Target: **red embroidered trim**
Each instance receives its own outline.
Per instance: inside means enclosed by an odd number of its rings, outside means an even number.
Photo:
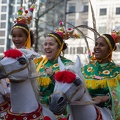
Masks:
[[[95,108],[97,113],[97,116],[96,120],[102,120],[102,116],[100,111],[96,106]]]
[[[10,107],[10,103],[7,99],[6,101],[0,104],[0,113],[4,113],[2,112],[8,111],[6,110]]]
[[[8,113],[4,116],[4,120],[14,120],[12,119],[19,120],[36,120],[40,119],[41,114],[42,110],[42,106],[41,108],[40,104],[37,105],[39,105],[37,110],[33,111],[35,112],[28,113],[24,113],[18,114],[10,112],[10,107],[7,112]]]

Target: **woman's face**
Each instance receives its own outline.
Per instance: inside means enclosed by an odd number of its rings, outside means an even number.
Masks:
[[[97,60],[101,60],[107,56],[110,52],[110,49],[106,41],[103,37],[101,37],[97,39],[95,43],[94,49],[94,53]]]
[[[11,33],[12,37],[12,40],[16,48],[19,48],[17,49],[24,47],[24,45],[27,39],[27,35],[26,34],[22,29],[18,28],[14,28],[12,31],[12,35]]]
[[[59,50],[59,46],[57,40],[56,42],[55,38],[51,37],[47,37],[44,44],[44,50],[45,54],[49,61],[50,60],[54,60]]]

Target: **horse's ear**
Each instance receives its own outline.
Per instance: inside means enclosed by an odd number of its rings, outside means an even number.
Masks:
[[[75,66],[76,69],[80,69],[82,66],[82,64],[79,56],[77,55],[76,61],[74,66]]]
[[[36,57],[38,57],[38,52],[37,54],[34,50],[26,49],[18,49],[28,57],[26,58],[32,58],[32,59]]]
[[[58,63],[60,71],[61,71],[65,70],[65,66],[61,60],[61,59],[62,58],[58,57]]]

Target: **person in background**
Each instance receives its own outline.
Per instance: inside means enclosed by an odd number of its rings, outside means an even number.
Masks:
[[[116,43],[120,41],[119,40],[118,37],[114,37],[113,32],[110,36],[110,34],[104,34],[97,38],[95,42],[94,51],[94,62],[93,62],[90,64],[85,65],[82,69],[82,72],[84,76],[86,85],[90,94],[92,97],[93,101],[95,101],[99,107],[108,108],[112,110],[112,113],[114,120],[116,120],[120,119],[120,105],[119,107],[120,93],[119,94],[120,86],[119,87],[120,80],[120,67],[115,64],[112,60],[112,54],[116,49]]]
[[[20,23],[16,23],[12,28],[11,34],[13,43],[17,49],[21,48],[25,48],[29,49],[33,46],[34,42],[34,35],[32,31],[30,30],[29,29],[27,25],[28,24]]]
[[[12,28],[11,32],[12,40],[14,44],[17,49],[22,48],[31,49],[32,46],[33,48],[34,40],[34,35],[32,31],[31,29],[30,31],[29,24],[31,24],[33,11],[34,11],[34,6],[35,8],[34,4],[30,6],[29,10],[25,10],[25,12],[23,15],[23,9],[21,6],[20,9],[18,11],[18,16],[14,22],[15,22],[15,23]]]

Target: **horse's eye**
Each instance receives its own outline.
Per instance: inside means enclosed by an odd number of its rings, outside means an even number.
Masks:
[[[73,83],[77,86],[78,86],[83,82],[79,79],[81,78],[76,78],[76,79]]]
[[[22,57],[23,58],[19,58],[18,60],[21,65],[25,65],[27,63],[26,59]]]

